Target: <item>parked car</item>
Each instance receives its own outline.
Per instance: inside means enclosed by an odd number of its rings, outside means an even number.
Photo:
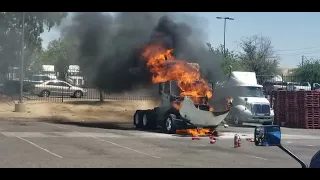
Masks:
[[[292,91],[299,91],[304,90],[308,91],[313,90],[319,91],[320,87],[320,84],[318,83],[314,83],[304,82],[300,83],[294,82],[288,82],[287,90]]]
[[[43,83],[39,84],[35,84],[32,90],[33,93],[41,97],[57,96],[68,96],[76,98],[80,98],[86,95],[87,94],[87,90],[84,89],[79,87],[74,86],[64,81],[58,80],[48,80]]]
[[[40,74],[37,74],[29,76],[26,80],[23,81],[28,82],[30,82],[32,84],[40,84],[46,81],[50,80],[54,80],[58,79],[54,76],[44,75]]]

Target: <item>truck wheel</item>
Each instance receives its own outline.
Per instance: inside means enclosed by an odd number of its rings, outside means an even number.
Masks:
[[[142,126],[142,111],[141,110],[137,110],[134,115],[133,118],[133,123],[136,127],[137,128],[141,128]]]
[[[176,133],[176,125],[174,121],[175,115],[171,114],[169,114],[165,119],[164,125],[164,129],[165,133],[169,134],[173,134]]]
[[[143,115],[142,122],[144,130],[145,129],[147,129],[151,130],[152,129],[156,129],[157,126],[155,118],[155,114],[154,114],[153,110],[147,110]]]
[[[234,125],[238,126],[242,126],[243,124],[243,123],[237,115],[234,115],[233,117],[233,121]]]

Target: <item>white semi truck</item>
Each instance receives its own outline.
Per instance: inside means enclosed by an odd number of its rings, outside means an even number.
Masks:
[[[226,118],[226,121],[236,125],[240,126],[244,123],[257,123],[266,125],[269,124],[273,124],[274,118],[274,113],[270,106],[269,100],[264,96],[263,91],[263,86],[257,83],[256,74],[253,72],[247,72],[233,71],[225,82],[216,85],[214,89],[213,98],[213,104],[216,104],[215,109],[221,109],[225,107],[218,107],[227,98],[231,98],[234,100],[232,101],[233,107],[229,114]]]

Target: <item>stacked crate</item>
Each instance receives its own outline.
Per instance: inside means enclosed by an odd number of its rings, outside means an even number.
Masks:
[[[298,112],[297,121],[297,125],[295,125],[299,128],[312,129],[320,129],[320,93],[315,91],[298,91],[297,94],[297,114]]]
[[[287,91],[274,91],[272,96],[274,97],[273,105],[274,113],[274,123],[278,125],[280,125],[283,123],[281,122],[286,123],[286,114],[285,110],[286,100],[286,95]]]
[[[285,110],[286,120],[285,119],[286,125],[284,126],[289,127],[296,127],[297,121],[297,109],[296,92],[292,91],[287,91],[286,94]]]

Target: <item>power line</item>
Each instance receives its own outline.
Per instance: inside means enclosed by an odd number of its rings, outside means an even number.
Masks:
[[[286,56],[290,55],[294,55],[309,54],[320,53],[320,50],[314,50],[316,51],[311,51],[307,52],[309,51],[305,52],[298,52],[286,53],[282,53],[276,55],[286,55]]]
[[[310,49],[320,48],[320,46],[316,46],[312,47],[308,47],[304,48],[293,49],[281,50],[277,49],[279,50],[274,50],[276,51],[280,52],[278,51],[283,52],[292,51],[296,51]]]
[[[320,56],[305,56],[306,58],[315,59],[320,59]]]

